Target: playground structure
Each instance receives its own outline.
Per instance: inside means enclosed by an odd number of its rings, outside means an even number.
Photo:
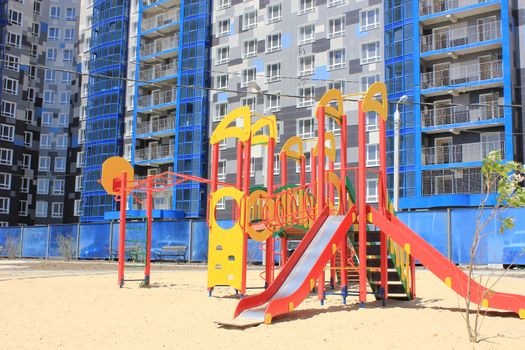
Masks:
[[[358,105],[358,167],[354,168],[347,167],[347,117],[344,113],[343,102],[345,97],[339,90],[330,90],[319,101],[316,109],[317,129],[316,145],[310,150],[310,182],[307,181],[303,140],[295,136],[285,142],[279,155],[281,180],[279,185],[274,184],[273,160],[276,136],[276,117],[252,114],[247,106],[231,111],[217,126],[210,139],[212,150],[212,164],[208,218],[210,228],[208,262],[208,288],[210,296],[216,287],[229,286],[244,295],[246,291],[247,241],[253,239],[265,244],[265,289],[262,293],[241,299],[233,315],[249,323],[271,323],[274,317],[294,310],[313,289],[322,303],[328,293],[325,286],[325,269],[330,270],[330,289],[334,289],[337,281],[344,304],[349,294],[349,277],[358,278],[357,294],[361,307],[365,305],[369,284],[374,296],[384,302],[392,297],[415,298],[415,263],[416,259],[463,298],[469,292],[469,279],[463,272],[399,220],[395,215],[386,190],[386,122],[388,115],[388,104],[385,84],[376,82],[356,101]],[[485,307],[512,311],[525,319],[525,296],[490,291],[474,281],[470,281],[470,300]],[[224,186],[218,180],[219,143],[228,138],[235,138],[237,151],[236,184]],[[379,117],[379,142],[380,164],[378,170],[366,169],[366,113],[377,113]],[[254,145],[267,146],[267,173],[265,186],[250,187],[251,150]],[[217,203],[230,197],[234,204],[232,209],[233,225],[229,228],[222,228],[216,216]],[[378,206],[366,203],[366,181],[371,173],[377,180]],[[300,184],[287,184],[287,160],[296,161],[300,170]],[[275,239],[281,239],[281,268],[277,277],[274,264]],[[302,240],[288,260],[286,252],[286,240],[291,237]],[[331,119],[340,130],[339,146],[334,133],[325,131],[327,119]],[[340,153],[340,168],[335,167],[337,149]],[[227,325],[237,325],[238,323],[223,322]]]

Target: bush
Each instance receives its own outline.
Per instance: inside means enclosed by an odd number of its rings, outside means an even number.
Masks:
[[[5,245],[6,257],[9,258],[15,258],[18,256],[19,250],[19,238],[13,235],[8,235],[5,240]]]
[[[58,244],[59,254],[67,260],[71,260],[74,256],[75,247],[74,246],[74,241],[70,234],[66,234],[64,235],[58,235],[56,239]]]

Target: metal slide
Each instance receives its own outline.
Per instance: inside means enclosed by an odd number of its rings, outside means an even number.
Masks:
[[[465,273],[409,228],[395,216],[387,213],[387,218],[374,208],[370,208],[373,218],[373,224],[378,227],[394,241],[409,251],[411,255],[442,281],[459,295],[464,298],[467,295],[469,278]],[[521,295],[506,293],[500,293],[489,290],[475,281],[471,279],[470,288],[470,298],[472,302],[491,308],[515,312],[520,318],[525,319],[525,296]]]
[[[271,323],[272,318],[278,315],[289,312],[299,305],[309,293],[314,285],[314,281],[319,277],[328,261],[334,252],[333,245],[339,243],[354,222],[355,214],[355,207],[346,216],[327,216],[326,210],[314,223],[282,271],[271,285],[265,291],[258,295],[247,297],[239,302],[234,316],[260,322]]]

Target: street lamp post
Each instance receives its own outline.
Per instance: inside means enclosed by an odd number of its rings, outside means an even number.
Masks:
[[[400,118],[399,103],[405,103],[408,99],[408,95],[402,95],[396,104],[396,109],[394,113],[394,160],[393,183],[394,210],[397,211],[399,210],[399,176],[400,138]]]

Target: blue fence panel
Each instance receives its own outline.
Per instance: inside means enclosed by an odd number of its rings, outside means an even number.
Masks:
[[[191,260],[194,261],[207,262],[208,256],[209,229],[206,221],[192,221],[192,236],[191,245],[192,249],[191,254]]]
[[[8,256],[9,251],[7,251],[11,249],[16,250],[16,256],[18,256],[20,247],[20,241],[21,227],[0,227],[0,246],[4,247],[0,251],[0,256]],[[15,253],[14,251],[11,253]]]
[[[452,257],[454,262],[461,264],[466,264],[470,262],[470,251],[473,243],[476,226],[476,221],[478,213],[477,209],[455,209],[451,211],[452,243]],[[488,250],[488,243],[496,233],[496,220],[491,220],[480,235],[484,236],[480,241],[474,262],[477,264],[488,264],[496,261],[499,254],[495,252],[498,251],[492,247]],[[481,220],[486,220],[490,213],[488,210],[483,213]]]
[[[152,240],[152,250],[160,250],[164,246],[185,246],[187,247],[185,259],[188,260],[189,255],[190,231],[190,223],[188,220],[180,221],[156,222],[153,223]],[[163,259],[175,259],[175,257],[163,257]]]
[[[516,264],[525,265],[525,217],[523,209],[509,209],[500,216],[500,220],[509,217],[513,217],[515,225],[513,229],[506,230],[501,234],[495,234],[487,237],[488,241],[487,244],[490,248],[493,258],[492,263],[499,264]]]
[[[409,227],[416,233],[424,239],[435,248],[443,255],[447,257],[448,255],[448,215],[446,211],[429,211],[427,212],[404,212],[398,213],[398,217]]]
[[[127,222],[126,225],[126,241],[126,246],[144,246],[146,237],[146,221],[139,221],[137,222]],[[111,248],[114,259],[118,259],[119,246],[120,236],[120,224],[116,222],[113,226],[113,231]]]
[[[34,227],[25,227],[23,232],[22,245],[22,257],[26,257],[45,258],[47,249],[48,226],[36,226]]]
[[[110,224],[82,224],[80,228],[79,253],[79,258],[84,259],[105,259],[109,258],[110,240]]]
[[[61,252],[59,246],[59,241],[62,239],[70,239],[73,257],[77,256],[76,255],[78,225],[75,224],[71,225],[52,225],[49,245],[49,257],[58,257],[67,252]]]

